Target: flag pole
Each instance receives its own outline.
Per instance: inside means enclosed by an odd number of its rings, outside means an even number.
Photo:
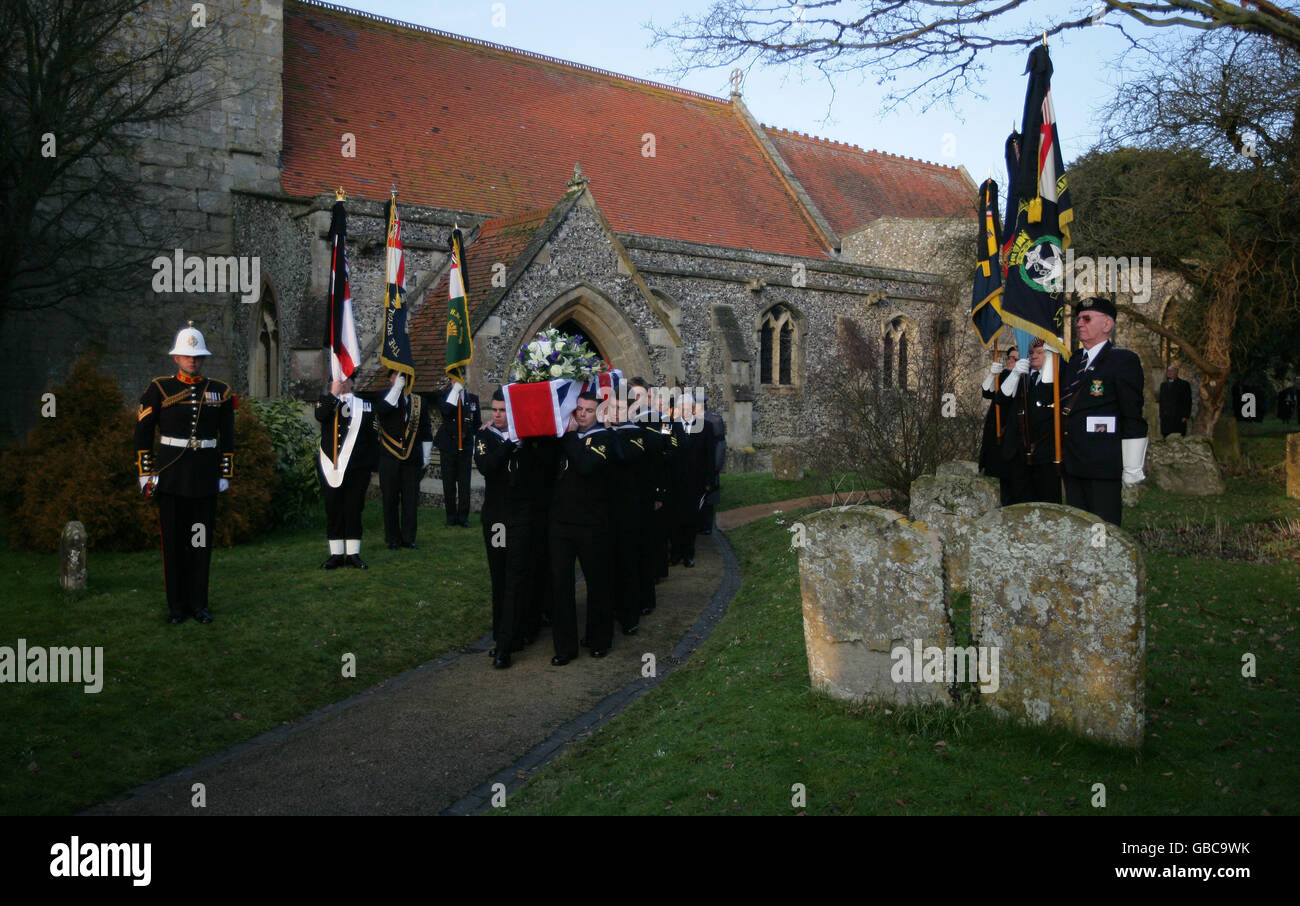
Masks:
[[[1061,451],[1062,443],[1061,412],[1061,385],[1063,377],[1062,358],[1054,349],[1049,352],[1055,357],[1053,363],[1055,372],[1053,385],[1054,407],[1054,435],[1055,445],[1054,449],[1055,461],[1058,477],[1061,473],[1062,457]]]
[[[330,284],[331,290],[331,354],[333,358],[333,350],[336,339],[334,332],[333,306],[336,302],[335,291],[335,282],[338,248],[334,247],[332,256]],[[333,421],[332,454],[332,467],[337,470],[338,464],[338,428],[339,408],[336,404]],[[341,202],[347,197],[341,184],[336,190],[336,201]],[[331,366],[331,381],[334,379],[333,370]]]
[[[995,379],[993,404],[995,417],[995,428],[997,441],[1000,446],[1003,433],[1000,415],[1000,408],[998,404],[999,381]],[[999,358],[998,344],[995,337],[992,349],[993,351],[993,362],[997,362]]]

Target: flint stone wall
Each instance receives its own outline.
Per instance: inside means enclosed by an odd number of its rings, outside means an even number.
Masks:
[[[1163,490],[1174,493],[1193,495],[1215,495],[1224,493],[1225,488],[1219,468],[1215,460],[1211,441],[1205,437],[1174,434],[1163,440],[1154,440],[1149,443],[1146,461],[1146,470],[1150,479]]]
[[[982,699],[996,709],[1035,725],[1056,724],[1083,735],[1126,746],[1140,747],[1144,730],[1145,608],[1145,570],[1138,546],[1125,532],[1081,510],[1054,504],[1019,504],[990,512],[976,524],[969,548],[971,562],[981,564],[978,580],[971,583],[971,620],[976,645],[999,647],[999,688]]]
[[[942,463],[934,476],[922,476],[913,482],[910,489],[910,515],[913,520],[925,524],[939,533],[944,550],[943,569],[946,590],[949,594],[966,591],[969,585],[970,541],[977,520],[1000,505],[1000,494],[998,481],[977,475],[975,464],[967,462]]]
[[[919,638],[923,647],[953,645],[952,636],[946,617],[942,581],[942,552],[938,534],[889,510],[871,506],[852,506],[819,511],[803,520],[806,535],[799,559],[807,656],[813,686],[836,698],[856,700],[871,698],[901,704],[951,700],[945,683],[895,683],[891,676],[891,651],[897,646],[909,647]]]

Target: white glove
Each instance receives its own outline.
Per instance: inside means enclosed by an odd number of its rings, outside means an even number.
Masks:
[[[391,406],[395,406],[405,385],[405,375],[399,374],[391,385],[390,390],[385,396],[385,401]]]
[[[218,487],[219,493],[227,491],[230,487],[230,483],[228,479],[223,477],[219,478]]]
[[[431,460],[432,442],[426,441],[422,443],[422,468],[427,466]]]
[[[982,390],[987,392],[993,390],[997,380],[997,372],[990,371],[985,377],[982,384]],[[995,367],[1001,370],[1001,365],[995,365]]]
[[[1124,438],[1121,443],[1123,467],[1123,482],[1125,486],[1133,486],[1146,479],[1143,470],[1148,441],[1147,437],[1139,438]]]
[[[1054,380],[1054,372],[1056,357],[1055,353],[1049,351],[1045,353],[1043,367],[1040,372],[1039,379],[1041,383],[1048,385],[1052,384]]]
[[[451,390],[448,395],[447,400],[448,405],[458,405],[461,400],[464,388],[459,382],[455,382]]]
[[[153,486],[156,485],[158,479],[156,475],[139,476],[139,485],[141,492],[148,496],[151,492]]]
[[[1001,390],[1004,395],[1010,396],[1014,396],[1021,377],[1029,371],[1029,362],[1027,358],[1019,359],[1009,375],[1003,382],[1001,386]]]
[[[993,362],[989,368],[989,373],[992,375],[996,375],[1000,373],[1005,369],[1001,362]]]

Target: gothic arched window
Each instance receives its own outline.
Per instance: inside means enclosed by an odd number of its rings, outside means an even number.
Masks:
[[[760,368],[760,381],[761,385],[792,386],[798,383],[799,326],[794,312],[783,305],[776,305],[763,314],[760,329],[759,343]]]

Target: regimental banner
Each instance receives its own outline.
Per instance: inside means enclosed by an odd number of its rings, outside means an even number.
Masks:
[[[329,350],[331,380],[342,381],[351,378],[361,358],[353,317],[346,249],[346,214],[343,201],[339,200],[333,205],[329,235],[331,254],[331,267],[323,345]]]
[[[452,231],[451,244],[451,263],[449,275],[449,300],[446,333],[446,373],[450,377],[464,385],[467,364],[471,363],[473,352],[465,285],[466,281],[464,266],[463,237],[461,231],[457,229]]]
[[[1050,89],[1051,64],[1046,45],[1033,48],[1026,70],[1030,75],[1023,116],[1018,174],[1015,191],[1016,207],[1013,236],[1005,256],[1007,270],[1004,288],[994,305],[1005,322],[1041,339],[1067,357],[1069,352],[1064,343],[1064,250],[1071,245],[1070,229],[1073,212],[1061,155]]]
[[[383,336],[380,352],[380,361],[383,366],[404,375],[406,379],[403,392],[409,395],[414,388],[414,367],[408,332],[408,315],[404,268],[404,255],[401,237],[401,224],[394,197],[389,199],[386,211],[387,231]]]
[[[999,256],[1001,227],[998,209],[998,186],[992,179],[988,179],[980,187],[980,203],[981,229],[980,238],[977,244],[977,264],[972,290],[970,318],[983,346],[988,347],[1002,328],[1003,322],[994,304],[997,296],[1002,292],[1003,272]]]

